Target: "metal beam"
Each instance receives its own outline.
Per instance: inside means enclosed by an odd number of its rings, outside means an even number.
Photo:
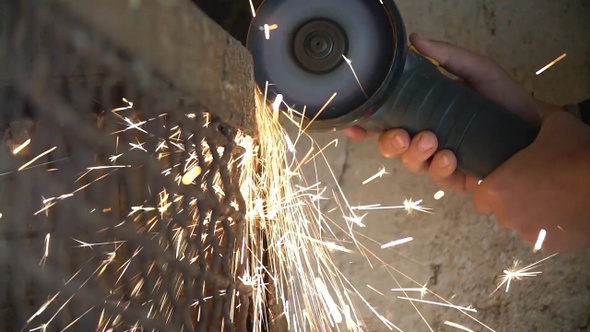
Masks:
[[[142,68],[148,68],[191,99],[199,101],[203,106],[233,126],[238,127],[251,134],[255,133],[255,88],[251,55],[245,48],[205,14],[189,0],[51,0],[67,13],[88,26],[89,30],[99,34],[128,56]]]

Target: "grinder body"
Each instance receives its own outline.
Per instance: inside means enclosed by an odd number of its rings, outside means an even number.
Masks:
[[[360,0],[265,0],[259,7],[250,27],[247,44],[253,56],[256,82],[269,98],[273,99],[280,94],[286,106],[302,116],[302,124],[311,131],[341,129],[355,125],[376,132],[401,127],[413,135],[426,130],[434,132],[439,142],[439,149],[449,149],[457,155],[458,169],[478,178],[484,178],[513,155],[530,144],[535,139],[538,129],[517,115],[492,102],[464,85],[445,76],[433,62],[408,47],[403,20],[393,0],[372,1]],[[277,28],[270,33],[269,25]]]
[[[456,155],[459,169],[478,178],[484,178],[513,155],[530,144],[536,137],[537,129],[516,114],[501,107],[462,84],[455,81],[441,73],[433,62],[412,50],[407,50],[403,71],[399,80],[383,105],[366,120],[358,125],[370,131],[377,132],[394,128],[404,128],[412,136],[424,130],[432,131],[437,137],[439,149],[447,149],[453,151]]]

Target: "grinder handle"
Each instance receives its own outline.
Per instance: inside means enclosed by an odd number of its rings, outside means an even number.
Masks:
[[[448,149],[454,152],[457,158],[458,169],[473,176],[482,179],[520,150],[532,143],[538,133],[538,129],[514,113],[503,108],[462,84],[451,79],[440,72],[434,63],[410,49],[407,54],[403,72],[394,90],[384,105],[365,122],[360,126],[370,131],[380,131],[396,128],[402,128],[408,131],[411,136],[426,130],[431,131],[437,136],[439,149]]]

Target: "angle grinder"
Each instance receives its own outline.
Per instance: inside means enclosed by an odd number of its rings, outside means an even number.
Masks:
[[[438,137],[439,149],[449,149],[456,154],[459,169],[475,177],[483,178],[516,153],[530,144],[539,130],[517,115],[501,107],[442,73],[435,61],[420,54],[407,43],[405,28],[400,13],[393,0],[264,0],[257,10],[248,33],[247,46],[253,56],[255,79],[259,87],[265,90],[269,101],[281,95],[285,104],[301,116],[303,125],[311,131],[338,130],[355,125],[375,132],[402,127],[412,135],[425,130],[431,131]]]

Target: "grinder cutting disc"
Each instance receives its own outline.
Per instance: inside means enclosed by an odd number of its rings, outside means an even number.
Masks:
[[[377,0],[266,0],[259,7],[250,27],[247,45],[253,56],[256,82],[261,89],[268,87],[268,99],[273,100],[277,94],[282,94],[284,103],[298,112],[306,111],[304,115],[307,120],[317,118],[309,128],[322,130],[348,127],[372,114],[384,103],[391,86],[395,85],[403,69],[406,46],[403,22],[392,0],[383,0],[383,4]],[[336,96],[322,109],[336,92]]]

